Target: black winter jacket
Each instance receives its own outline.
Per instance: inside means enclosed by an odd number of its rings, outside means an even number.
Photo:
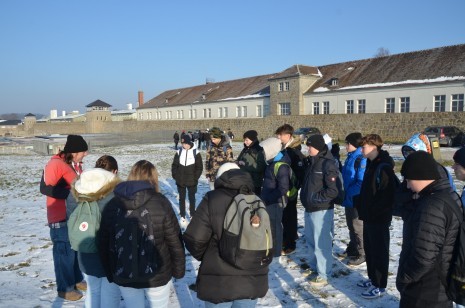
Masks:
[[[177,150],[173,160],[171,168],[172,174],[173,179],[175,180],[177,185],[183,187],[196,186],[198,185],[198,181],[203,171],[203,163],[202,158],[200,152],[195,144],[194,144],[192,148],[188,150],[183,149]],[[196,153],[194,157],[194,152]]]
[[[160,267],[157,275],[152,279],[142,283],[128,283],[123,286],[127,287],[138,288],[148,288],[166,285],[172,277],[181,278],[185,275],[185,254],[181,236],[180,227],[170,202],[162,195],[156,192],[148,181],[126,181],[117,185],[114,191],[115,196],[106,206],[102,214],[102,218],[99,233],[99,251],[105,270],[108,280],[112,283],[114,269],[110,266],[116,262],[111,258],[117,257],[110,253],[110,237],[115,237],[115,221],[116,213],[119,209],[128,210],[139,208],[143,204],[150,213],[155,235],[155,243],[160,259]]]
[[[359,218],[366,223],[390,223],[392,219],[392,211],[396,186],[393,177],[396,176],[394,172],[394,162],[387,151],[383,150],[380,150],[378,155],[372,162],[368,159],[365,173],[361,188],[359,197],[354,196],[353,198],[355,207],[357,208],[359,214]],[[377,177],[376,170],[378,166],[383,163],[388,165],[381,167],[379,177]]]
[[[253,299],[265,296],[268,289],[268,268],[253,271],[241,270],[234,267],[222,259],[219,254],[218,243],[222,235],[224,218],[228,207],[235,195],[240,191],[253,194],[254,186],[249,174],[239,169],[235,169],[226,172],[215,181],[215,190],[207,192],[196,211],[184,234],[184,239],[186,247],[193,257],[201,262],[197,278],[197,295],[199,299],[215,303],[227,302],[240,299]]]
[[[338,175],[338,167],[334,158],[326,146],[324,150],[319,152],[315,157],[311,157],[310,160],[311,164],[306,170],[303,184],[301,188],[300,196],[302,204],[307,212],[313,212],[323,210],[334,209],[334,204],[333,200],[337,197],[338,193],[336,182]]]
[[[451,207],[462,207],[461,202],[458,196],[451,188],[448,180],[441,179],[433,182],[422,190],[419,194],[420,198],[415,201],[414,210],[404,223],[403,230],[403,242],[399,262],[396,284],[401,295],[409,298],[409,307],[420,307],[424,304],[416,304],[411,301],[418,298],[428,303],[428,308],[437,307],[446,307],[450,302],[447,297],[444,286],[441,282],[440,277],[446,277],[449,268],[453,250],[459,227],[459,222]]]
[[[266,164],[263,148],[260,146],[258,141],[254,141],[248,148],[245,144],[243,149],[239,155],[237,159],[238,162],[245,162],[239,165],[240,169],[245,171],[249,173],[252,177],[254,184],[255,188],[261,188],[262,186]]]

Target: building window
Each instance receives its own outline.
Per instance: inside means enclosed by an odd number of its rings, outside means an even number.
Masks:
[[[177,110],[176,115],[177,119],[178,119],[182,118],[180,116],[180,110]]]
[[[144,119],[143,114],[144,113],[140,113],[139,116],[139,120],[143,120]]]
[[[331,86],[337,86],[338,84],[338,78],[332,78],[331,81]]]
[[[203,117],[206,118],[211,118],[211,108],[205,108],[207,109],[203,109]]]
[[[242,109],[242,115],[243,117],[247,117],[247,106],[243,106]]]
[[[258,117],[262,117],[262,107],[263,106],[259,105],[257,106],[256,107],[256,116]]]
[[[223,109],[224,108],[220,107],[218,109],[218,117],[221,118],[223,117]]]
[[[281,92],[285,91],[289,91],[290,87],[290,85],[288,81],[284,82],[280,82],[279,85],[278,91]]]
[[[395,113],[395,98],[386,98],[385,103],[385,112],[388,113]]]
[[[182,109],[180,112],[180,119],[184,119],[184,112]]]
[[[279,115],[290,115],[291,113],[290,107],[290,103],[279,103],[278,106]]]
[[[434,111],[437,112],[445,112],[445,107],[446,95],[435,95],[434,98]]]
[[[400,112],[402,113],[406,113],[410,112],[410,98],[408,97],[401,97],[400,100]]]
[[[228,116],[228,107],[224,107],[223,110],[224,118],[227,118]]]
[[[452,105],[452,111],[464,111],[464,94],[456,94],[452,95],[452,102],[451,107]]]
[[[152,112],[148,112],[148,120],[152,120]]]
[[[319,102],[313,102],[313,114],[320,114],[320,106]]]
[[[236,117],[241,117],[241,108],[242,107],[238,106],[236,108]]]
[[[365,99],[362,99],[358,100],[358,112],[359,114],[363,114],[366,113],[366,101]]]
[[[346,114],[353,114],[354,112],[354,101],[352,100],[347,100],[346,103]]]
[[[197,118],[197,114],[196,109],[193,109],[192,112],[192,116],[194,119]]]
[[[323,101],[323,114],[329,114],[330,107],[330,103],[329,101],[325,101],[324,103]]]

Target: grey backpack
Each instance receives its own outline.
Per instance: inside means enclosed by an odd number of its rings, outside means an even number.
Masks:
[[[245,270],[256,270],[268,266],[271,262],[273,258],[273,243],[269,216],[262,200],[254,194],[252,195],[238,194],[234,198],[228,208],[224,219],[223,232],[219,244],[219,250],[221,258],[230,264],[237,268]]]

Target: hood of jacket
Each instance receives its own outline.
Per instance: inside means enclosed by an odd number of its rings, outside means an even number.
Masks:
[[[216,190],[217,189],[221,188],[237,190],[241,193],[249,194],[254,192],[254,184],[250,174],[242,170],[238,169],[232,169],[223,173],[220,177],[216,179],[214,185]]]
[[[394,169],[395,164],[391,156],[390,156],[388,151],[384,150],[380,150],[377,157],[372,161],[371,162],[368,158],[367,161],[367,166],[372,164],[377,165],[381,163],[387,163],[391,165]]]
[[[289,141],[285,144],[284,148],[291,148],[299,150],[303,149],[302,148],[302,144],[300,138],[297,138],[291,137]]]
[[[114,192],[115,196],[120,198],[124,205],[126,209],[131,210],[137,209],[142,205],[148,202],[152,196],[156,193],[154,188],[149,181],[126,181],[118,184],[115,188]]]
[[[71,192],[76,200],[77,202],[88,201],[97,201],[102,199],[108,196],[115,188],[117,184],[121,182],[120,178],[114,174],[106,170],[99,168],[94,168],[85,171],[73,182],[71,188]]]

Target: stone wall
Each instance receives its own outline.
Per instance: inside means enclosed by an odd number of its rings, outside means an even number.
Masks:
[[[226,131],[230,127],[238,139],[242,139],[242,135],[246,130],[255,129],[259,134],[259,138],[266,138],[273,135],[276,128],[285,123],[289,123],[295,128],[311,126],[318,127],[322,133],[327,133],[336,140],[343,140],[348,133],[358,131],[364,134],[377,133],[387,142],[403,142],[414,133],[418,132],[431,125],[454,125],[465,130],[465,112],[453,112],[431,113],[421,112],[423,113],[367,114],[344,114],[322,115],[276,116],[271,116],[261,119],[224,119],[190,120],[137,121],[101,122],[102,133],[113,134],[130,134],[154,132],[158,135],[162,134],[162,140],[170,140],[175,130],[202,130],[216,126]],[[18,126],[17,136],[27,136],[57,134],[75,134],[98,133],[88,131],[85,123],[37,123],[29,130],[24,130],[23,126]]]

